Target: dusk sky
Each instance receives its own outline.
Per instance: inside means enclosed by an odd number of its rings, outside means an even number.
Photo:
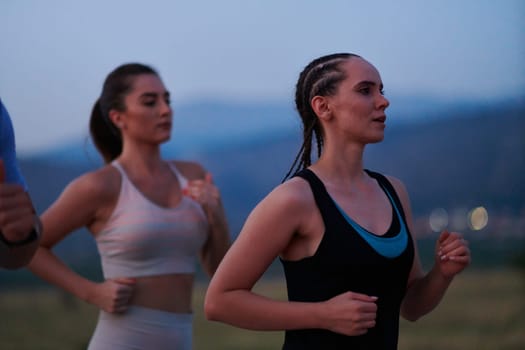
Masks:
[[[300,71],[312,58],[329,53],[350,52],[359,54],[375,65],[382,75],[386,94],[434,96],[443,99],[471,99],[488,100],[524,96],[525,86],[525,0],[428,0],[372,1],[335,0],[317,1],[310,0],[132,1],[1,0],[0,5],[0,96],[10,112],[16,129],[17,147],[22,154],[36,152],[86,135],[90,109],[99,94],[103,80],[112,69],[125,62],[136,61],[149,64],[156,68],[173,96],[174,106],[204,99],[235,101],[291,101],[295,82]]]

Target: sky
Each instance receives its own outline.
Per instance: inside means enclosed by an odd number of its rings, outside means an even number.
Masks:
[[[105,76],[120,64],[133,61],[149,64],[156,68],[172,95],[174,106],[209,99],[237,102],[291,101],[298,74],[309,61],[321,55],[337,52],[352,52],[361,55],[377,67],[383,79],[386,94],[435,96],[444,99],[472,99],[489,100],[523,96],[525,89],[525,0],[400,0],[396,1],[312,0],[235,0],[209,1],[149,0],[92,0],[88,1],[54,0],[0,0],[0,97],[10,112],[15,126],[18,151],[22,154],[35,153],[86,135],[90,110],[100,91]]]

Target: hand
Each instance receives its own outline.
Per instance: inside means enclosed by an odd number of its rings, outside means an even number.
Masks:
[[[459,233],[453,232],[443,231],[438,239],[436,246],[436,258],[435,260],[436,266],[442,275],[447,278],[451,278],[462,271],[469,265],[471,260],[470,251],[468,247],[468,243]]]
[[[376,323],[377,304],[376,306],[377,297],[370,296],[363,294],[351,292],[346,292],[335,297],[325,302],[331,319],[327,328],[331,331],[350,336],[361,335],[367,333],[368,329],[373,328]]]
[[[35,222],[35,212],[30,198],[22,186],[15,184],[11,184],[5,183],[5,168],[2,160],[0,160],[0,231],[7,241],[12,242],[22,241],[27,238],[34,228]]]
[[[212,177],[210,173],[206,173],[205,179],[193,180],[189,181],[187,187],[183,189],[183,194],[189,196],[200,204],[207,213],[209,210],[214,211],[220,207],[220,194],[218,188],[213,184]]]
[[[114,279],[109,279],[97,285],[92,295],[88,301],[103,310],[109,313],[124,313],[128,309],[130,301],[134,291],[136,280],[132,278],[116,278]]]

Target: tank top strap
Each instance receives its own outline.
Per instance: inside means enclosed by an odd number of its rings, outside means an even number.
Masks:
[[[404,222],[406,223],[406,219],[403,207],[395,189],[389,180],[383,175],[377,172],[372,171],[365,169],[365,172],[370,176],[378,181],[378,182],[385,190],[390,196],[393,202],[394,207],[401,215]]]
[[[117,169],[121,176],[120,194],[119,201],[125,200],[131,200],[137,196],[141,197],[141,194],[128,177],[126,172],[122,165],[116,160],[113,160],[110,164]]]
[[[330,226],[330,218],[333,211],[333,202],[321,180],[317,176],[314,172],[309,169],[303,169],[294,175],[302,178],[306,180],[309,184],[313,193],[315,201],[320,212],[326,227]]]
[[[181,188],[186,188],[188,184],[188,180],[187,179],[177,168],[173,162],[167,161],[168,165],[171,170],[176,176],[179,182]]]
[[[120,164],[116,159],[111,162],[111,165],[117,169],[121,175],[124,181],[124,177],[127,181],[127,175],[121,164]]]
[[[115,208],[114,209],[114,213],[119,213],[122,209],[126,207],[126,203],[132,203],[143,198],[142,194],[138,190],[131,181],[128,176],[124,168],[117,160],[113,160],[110,164],[112,166],[118,171],[121,177],[120,190],[118,200]]]

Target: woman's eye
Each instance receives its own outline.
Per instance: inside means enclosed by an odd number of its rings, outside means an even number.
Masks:
[[[155,105],[155,101],[153,100],[151,101],[144,101],[144,105],[147,106],[151,107]]]
[[[364,95],[368,95],[370,92],[370,88],[368,87],[364,87],[366,88],[361,88],[359,91],[360,93]]]
[[[380,92],[381,95],[384,95],[385,93],[384,89],[381,89]]]

